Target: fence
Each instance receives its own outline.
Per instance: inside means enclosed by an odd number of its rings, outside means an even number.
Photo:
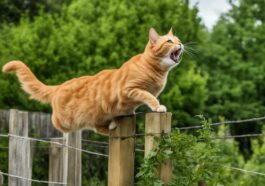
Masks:
[[[82,173],[81,153],[92,154],[108,158],[108,186],[128,186],[134,184],[134,169],[135,151],[140,151],[135,146],[136,137],[141,136],[145,136],[144,156],[147,156],[154,147],[154,137],[164,135],[171,132],[171,113],[145,113],[145,134],[136,134],[135,129],[136,123],[136,119],[135,115],[121,117],[116,120],[117,128],[110,132],[109,143],[92,141],[86,139],[82,139],[82,132],[79,131],[67,134],[62,134],[55,130],[52,126],[50,118],[50,114],[12,110],[8,111],[0,111],[0,131],[8,131],[8,134],[0,134],[0,137],[9,137],[9,168],[8,173],[0,172],[0,186],[3,184],[3,176],[7,176],[8,180],[9,186],[31,186],[32,182],[42,183],[51,186],[67,185],[70,186],[80,186],[82,183],[81,177]],[[50,144],[49,151],[49,178],[47,181],[32,179],[32,160],[34,156],[33,149],[36,142],[44,142]],[[169,160],[157,168],[157,174],[164,182],[168,182],[172,176],[172,165],[170,160]],[[104,147],[109,147],[108,154],[97,153],[82,149],[81,141],[91,142]],[[265,120],[264,117],[233,121],[229,121],[218,123],[212,123],[211,126],[217,126],[224,124],[244,123],[256,121]],[[247,134],[231,136],[224,136],[216,139],[226,139],[248,137],[255,137],[264,136],[265,134],[262,133],[258,134]],[[265,174],[254,171],[241,169],[236,167],[227,167],[236,171],[264,176]],[[177,128],[180,130],[192,130],[201,128],[201,124],[197,126],[185,127]],[[29,137],[31,131],[39,137],[37,138]],[[200,181],[197,185],[206,185],[205,181]],[[8,126],[3,124],[8,122]]]
[[[8,161],[9,168],[8,173],[0,172],[0,186],[3,181],[3,175],[8,177],[8,182],[9,186],[31,186],[32,182],[47,184],[50,186],[64,185],[77,186],[81,185],[81,169],[82,165],[81,160],[81,152],[108,157],[108,186],[125,186],[134,185],[134,171],[135,149],[135,129],[136,119],[134,115],[121,117],[116,120],[117,128],[110,132],[109,141],[109,155],[83,150],[81,146],[82,136],[81,131],[74,132],[67,134],[61,134],[52,127],[49,114],[13,110],[0,112],[0,130],[5,131],[9,130],[7,135],[0,135],[0,137],[9,137],[9,163]],[[32,161],[34,154],[32,149],[37,141],[50,143],[49,154],[49,180],[45,181],[32,179]],[[147,134],[152,133],[156,134],[155,136],[170,132],[171,128],[171,113],[146,113],[146,120],[145,129]],[[158,168],[158,174],[165,182],[169,181],[171,174],[171,164],[170,160]],[[154,135],[146,135],[145,140],[145,148],[144,152],[145,156],[151,151],[154,146]],[[29,131],[33,132],[39,136],[38,138],[29,137]],[[3,123],[8,123],[8,125],[3,125]]]

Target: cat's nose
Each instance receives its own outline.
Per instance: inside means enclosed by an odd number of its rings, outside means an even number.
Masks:
[[[181,44],[179,44],[175,47],[178,49],[183,49],[183,45]]]
[[[184,45],[182,44],[180,44],[178,45],[181,50],[185,49],[184,48]]]

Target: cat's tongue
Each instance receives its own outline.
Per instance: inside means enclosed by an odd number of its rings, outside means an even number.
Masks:
[[[179,49],[171,53],[170,58],[176,63],[178,63],[179,53],[180,55],[181,49]]]

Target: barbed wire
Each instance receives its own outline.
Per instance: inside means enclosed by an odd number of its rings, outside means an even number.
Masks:
[[[85,140],[82,139],[82,141],[89,142],[91,146],[91,142],[93,144],[94,142],[95,145],[100,144],[100,146],[99,147],[107,149],[109,147],[109,143],[105,142],[91,140],[87,140],[83,139]],[[135,148],[135,151],[144,152],[144,150],[143,149]],[[135,145],[139,147],[140,146],[142,147],[143,145],[139,145],[141,144],[137,145]],[[98,147],[97,145],[96,147]]]
[[[214,138],[211,139],[230,139],[239,138],[254,137],[258,137],[265,136],[265,133],[258,133],[254,134],[246,134],[236,135],[222,136],[218,136]]]
[[[217,122],[209,124],[211,126],[219,126],[225,124],[245,123],[249,123],[249,122],[265,120],[265,117],[255,117],[257,118],[253,118],[238,120],[233,120],[229,121]],[[133,135],[123,136],[113,136],[109,138],[119,138],[124,139],[129,138],[133,138],[147,136],[156,136],[166,134],[164,133],[137,133]],[[184,130],[199,129],[203,128],[203,125],[196,125],[194,126],[178,127],[172,128],[172,131],[177,130]],[[144,112],[142,113],[139,114],[147,113],[151,113],[149,112]]]
[[[210,126],[217,126],[225,124],[230,124],[241,123],[239,124],[243,123],[247,123],[255,121],[258,121],[265,120],[265,117],[255,117],[257,118],[253,118],[238,120],[227,121],[219,122],[211,123]],[[193,126],[179,127],[174,128],[176,129],[183,130],[198,129],[202,128],[204,126],[202,125],[195,125],[197,126]]]
[[[82,149],[67,145],[57,142],[50,141],[41,139],[34,138],[21,136],[11,134],[5,135],[7,134],[0,134],[0,137],[15,137],[23,139],[27,139],[33,141],[43,142],[47,143],[54,144],[58,145],[62,147],[66,147],[72,149],[78,150],[79,151],[84,152],[88,154],[97,155],[107,157],[109,156],[106,154],[90,151]],[[108,143],[104,142],[101,144],[107,144],[106,146],[99,146],[106,149],[108,148],[108,144]],[[144,152],[144,150],[142,149],[136,148],[135,150],[139,152]],[[85,140],[91,142],[95,142],[99,143],[99,141],[87,140]],[[3,149],[8,149],[8,147],[0,147]]]
[[[237,120],[225,121],[221,122],[217,122],[209,124],[211,126],[219,126],[225,124],[245,123],[249,123],[249,122],[265,120],[265,117],[256,117],[254,118],[245,119]],[[136,133],[136,134],[125,136],[112,136],[109,138],[121,138],[119,139],[133,138],[147,136],[153,136],[162,135],[165,133]],[[177,127],[173,128],[172,127],[172,131],[177,130],[184,130],[199,129],[203,128],[203,125],[196,125],[194,126]],[[83,140],[81,141],[102,144],[107,144],[107,142],[102,142],[90,140],[81,139]],[[127,116],[140,115],[142,114],[153,113],[151,112],[137,112],[137,113],[129,115],[124,115]],[[46,139],[64,139],[60,137],[55,137],[57,138],[43,138]],[[6,135],[2,135],[2,137],[6,137]],[[1,138],[1,134],[0,136]]]
[[[14,137],[23,139],[27,139],[32,141],[36,141],[54,144],[58,145],[62,147],[66,147],[72,149],[73,149],[90,154],[108,157],[108,156],[109,155],[96,152],[94,152],[71,146],[67,145],[61,143],[43,139],[32,138],[30,137],[26,137],[10,134],[0,134],[0,137]],[[249,122],[265,120],[265,117],[255,117],[257,118],[252,118],[239,120],[225,121],[221,122],[211,123],[210,126],[217,126],[225,124],[243,123],[247,123]],[[110,136],[110,138],[116,138],[121,139],[134,138],[146,136],[157,136],[161,135],[166,136],[164,135],[168,135],[171,133],[165,133],[161,132],[163,133],[137,133],[132,135],[124,136]],[[218,136],[211,139],[229,139],[238,138],[251,137],[255,137],[264,136],[265,134],[261,133],[259,134],[246,134],[238,135],[222,136]],[[173,128],[173,130],[178,130],[176,129],[182,130],[199,129],[203,127],[203,125],[197,125],[195,126],[190,126],[177,128]],[[90,143],[99,144],[104,145],[100,147],[104,148],[106,148],[109,146],[104,146],[109,144],[106,142],[82,139],[82,141]],[[145,114],[149,112],[142,112],[140,113],[136,113],[139,114]],[[48,138],[51,139],[64,139],[62,138]],[[137,149],[137,151],[144,151],[141,149]]]
[[[97,141],[93,140],[82,139],[82,141],[90,143],[99,144],[108,145],[108,142]]]
[[[20,136],[12,134],[8,134],[8,135],[3,134],[1,135],[0,136],[1,137],[13,137],[22,139],[26,140],[35,141],[42,142],[46,143],[55,144],[62,147],[68,147],[66,148],[77,150],[88,154],[97,155],[105,157],[109,157],[108,156],[107,154],[104,154],[96,152],[86,150],[67,145],[57,142],[41,139],[34,138],[22,136]]]
[[[32,141],[36,141],[49,143],[58,145],[62,147],[66,147],[77,150],[85,152],[91,154],[98,155],[98,153],[82,149],[71,146],[66,145],[58,142],[56,142],[40,139],[33,138],[20,136],[14,135],[13,134],[5,135],[0,134],[0,137],[7,137],[11,136],[12,137],[16,137],[26,139],[28,139]],[[260,137],[265,136],[265,133],[256,133],[252,134],[247,134],[233,135],[221,136],[217,136],[209,139],[212,139],[210,140],[227,139],[241,138],[254,137]],[[130,138],[135,138],[139,136],[157,136],[162,134],[165,136],[170,135],[170,133],[149,133],[147,134],[139,134],[124,136],[113,136],[109,138],[125,139]],[[108,148],[110,143],[97,141],[91,140],[84,140],[90,143],[94,143],[96,148],[97,147],[104,148]],[[145,146],[140,144],[139,144],[135,146],[142,147]],[[138,148],[137,151],[143,151],[143,150]],[[107,156],[108,155],[104,154],[99,153],[101,155]],[[96,145],[98,144],[103,144],[101,145]],[[2,147],[5,148],[9,148],[7,147]]]
[[[224,166],[224,167],[239,171],[247,173],[249,173],[257,175],[265,176],[265,173],[257,172],[258,171],[247,170],[235,167]]]
[[[46,181],[34,179],[26,178],[24,177],[11,174],[2,172],[1,170],[0,173],[1,174],[5,176],[16,178],[21,179],[28,181],[39,183],[46,184],[54,184],[63,185],[67,185],[67,183],[60,182]]]

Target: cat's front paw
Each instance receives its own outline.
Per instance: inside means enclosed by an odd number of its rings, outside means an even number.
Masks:
[[[167,108],[163,105],[159,105],[161,106],[157,107],[155,111],[158,112],[167,112]]]

